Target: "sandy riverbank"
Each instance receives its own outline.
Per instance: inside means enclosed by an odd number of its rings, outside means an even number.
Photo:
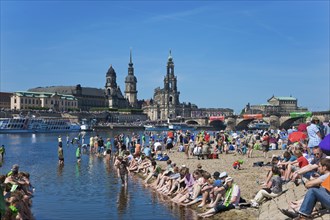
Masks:
[[[270,162],[272,155],[282,156],[284,151],[280,150],[277,150],[268,152],[269,159],[264,159],[262,151],[254,151],[254,155],[253,158],[248,158],[244,155],[234,154],[221,154],[219,159],[213,159],[199,160],[195,157],[191,157],[191,159],[186,159],[185,153],[179,152],[174,152],[169,154],[171,160],[179,166],[186,165],[192,173],[196,168],[197,164],[201,164],[203,169],[213,174],[216,171],[221,172],[226,171],[229,176],[233,177],[235,182],[240,186],[241,192],[241,196],[249,202],[256,194],[259,190],[260,186],[257,182],[261,182],[265,181],[266,173],[265,167],[253,167],[253,163],[261,161],[265,163]],[[274,199],[268,201],[262,204],[259,209],[251,208],[235,209],[214,215],[210,219],[220,220],[221,219],[241,219],[239,220],[256,219],[260,220],[269,219],[290,219],[279,211],[279,208],[284,209],[288,208],[288,203],[292,201],[299,200],[303,198],[307,190],[302,184],[297,187],[292,183],[288,183],[282,187],[286,192]],[[160,201],[175,209],[185,209],[185,213],[189,215],[189,217],[184,215],[179,217],[182,219],[202,219],[197,216],[197,214],[208,210],[205,208],[197,208],[198,203],[189,207],[183,207],[171,202],[170,202],[168,197],[155,192]],[[234,170],[232,167],[233,162],[240,159],[243,160],[242,170]],[[330,218],[330,213],[314,218],[317,220],[325,220]],[[166,161],[156,161],[164,170],[166,166]],[[150,189],[154,191],[151,187]]]
[[[190,169],[190,172],[192,172],[197,168],[197,164],[201,164],[203,169],[211,173],[212,174],[216,171],[221,172],[226,171],[229,176],[233,177],[235,182],[240,186],[241,190],[241,196],[248,201],[252,199],[256,194],[259,189],[259,185],[257,181],[261,182],[265,180],[266,172],[264,167],[253,167],[253,163],[260,161],[262,161],[265,163],[269,162],[273,154],[281,155],[283,151],[278,150],[269,152],[269,158],[267,159],[264,158],[261,151],[254,151],[254,155],[253,158],[249,158],[245,155],[233,154],[221,154],[219,159],[212,159],[198,160],[197,157],[192,157],[187,160],[185,154],[181,152],[174,152],[169,154],[171,160],[177,164],[178,166],[185,165]],[[212,219],[258,219],[259,213],[258,209],[251,208],[247,208],[249,209],[233,210],[215,215]],[[231,165],[238,159],[242,159],[244,162],[242,166],[242,170],[234,170]],[[196,205],[190,207],[198,212],[206,211],[206,209],[198,209]],[[167,163],[159,160],[158,164],[165,168]]]

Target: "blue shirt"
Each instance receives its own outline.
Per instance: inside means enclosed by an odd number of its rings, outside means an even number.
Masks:
[[[284,160],[286,162],[290,161],[291,162],[297,160],[297,157],[293,155],[292,155],[288,161],[285,157]]]
[[[218,179],[214,181],[213,186],[216,187],[221,187],[223,185],[221,180],[219,179]]]
[[[144,148],[143,153],[148,157],[150,157],[151,153],[151,149],[149,147],[145,147],[147,148]]]

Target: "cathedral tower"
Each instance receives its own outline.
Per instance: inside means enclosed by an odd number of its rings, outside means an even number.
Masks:
[[[173,59],[171,54],[171,50],[170,50],[168,58],[167,67],[167,71],[166,75],[164,79],[164,92],[165,98],[164,102],[166,111],[164,112],[167,118],[175,118],[178,114],[178,109],[177,109],[180,104],[179,99],[179,94],[180,94],[177,90],[177,77],[175,76],[174,65]]]
[[[106,77],[105,92],[108,103],[108,106],[111,108],[117,108],[118,106],[118,104],[116,98],[117,88],[116,77],[116,73],[112,66],[113,65],[111,65],[106,74]]]
[[[128,65],[128,74],[125,79],[125,98],[129,101],[129,105],[132,107],[136,107],[137,105],[137,79],[134,75],[134,69],[132,61],[132,51],[130,51],[130,61]]]

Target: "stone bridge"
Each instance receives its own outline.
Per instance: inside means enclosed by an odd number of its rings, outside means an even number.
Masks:
[[[212,126],[216,128],[230,130],[242,130],[248,128],[248,124],[257,119],[255,118],[243,118],[240,116],[230,116],[220,120],[214,120],[210,121],[208,117],[202,118],[186,118],[184,123],[191,125]],[[270,129],[275,129],[282,128],[287,129],[296,124],[305,123],[306,118],[302,116],[298,117],[290,117],[289,115],[283,116],[269,115],[271,116],[262,116],[259,120],[263,121],[270,125]],[[312,116],[317,116],[321,121],[330,120],[330,111],[323,111],[321,112],[312,112]]]

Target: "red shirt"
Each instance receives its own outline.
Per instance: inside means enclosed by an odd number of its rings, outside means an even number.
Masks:
[[[303,156],[302,156],[297,159],[300,169],[301,168],[309,164],[308,160]]]
[[[236,160],[233,164],[233,167],[237,166],[240,167],[240,163],[237,161]]]

